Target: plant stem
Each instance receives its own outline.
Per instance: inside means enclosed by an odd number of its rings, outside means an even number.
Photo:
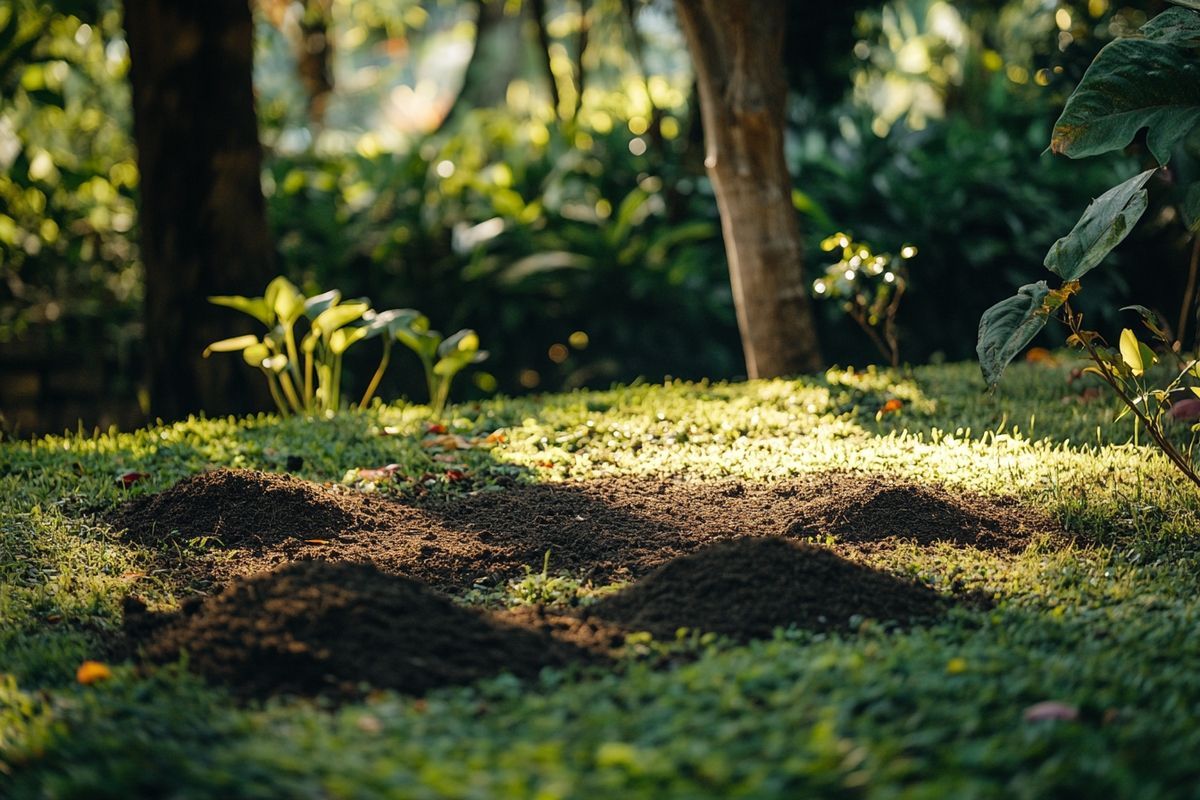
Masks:
[[[313,374],[313,351],[311,349],[305,351],[304,386],[304,396],[306,411],[311,413],[315,406],[315,401],[312,382]]]
[[[1099,355],[1089,337],[1083,336],[1079,323],[1081,317],[1073,313],[1068,304],[1064,303],[1064,315],[1069,328],[1086,349],[1090,358],[1097,366],[1102,378],[1126,405],[1134,416],[1146,429],[1160,449],[1193,484],[1200,488],[1200,478],[1174,446],[1162,433],[1158,426],[1143,413],[1112,376],[1109,366]]]
[[[272,397],[281,415],[285,417],[289,415],[288,409],[280,393],[278,382],[274,373],[267,369],[263,369],[264,374],[266,375],[269,388]]]
[[[293,324],[289,324],[284,325],[285,341],[288,354],[288,367],[294,377],[297,385],[301,379],[298,352],[295,343]]]
[[[278,376],[285,395],[297,414],[304,414],[304,409],[297,396],[290,377],[286,372],[281,372]]]
[[[378,367],[373,376],[363,396],[358,405],[359,409],[366,408],[376,391],[390,360],[391,338],[387,336],[384,340],[382,357]]]
[[[340,354],[335,356],[333,368],[333,376],[331,388],[331,395],[330,408],[335,411],[340,407],[340,387],[342,371],[342,357]]]
[[[1184,341],[1188,319],[1192,310],[1197,279],[1197,273],[1200,268],[1200,236],[1194,236],[1193,244],[1186,287],[1180,311],[1179,322],[1177,328],[1176,339],[1180,349],[1184,348]]]

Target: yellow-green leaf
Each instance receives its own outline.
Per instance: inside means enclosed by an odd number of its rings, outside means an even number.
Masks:
[[[207,346],[203,352],[203,356],[206,358],[213,353],[220,352],[232,352],[243,351],[247,348],[259,343],[259,337],[248,334],[217,341]]]
[[[1120,339],[1120,350],[1124,363],[1128,366],[1135,377],[1139,377],[1145,373],[1147,367],[1157,363],[1157,358],[1151,349],[1139,341],[1131,329],[1123,329]]]

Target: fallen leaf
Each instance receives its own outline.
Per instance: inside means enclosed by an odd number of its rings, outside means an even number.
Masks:
[[[63,617],[61,614],[50,614],[45,617],[45,621],[50,624],[56,624],[62,621]]]
[[[438,453],[433,456],[433,460],[440,463],[457,464],[459,460],[458,456],[452,453]]]
[[[464,471],[456,469],[446,470],[445,475],[446,479],[452,482],[458,482],[463,480],[467,477]]]
[[[501,431],[495,431],[486,436],[485,442],[492,444],[502,443],[506,442],[506,435]]]
[[[1058,701],[1045,701],[1033,705],[1026,708],[1023,715],[1026,722],[1031,722],[1051,720],[1060,721],[1071,721],[1077,719],[1079,713],[1077,708]]]
[[[421,446],[428,449],[440,449],[445,450],[468,449],[472,448],[471,442],[461,436],[454,434],[446,434],[427,438],[421,441]]]
[[[125,473],[116,478],[116,482],[126,488],[128,488],[140,481],[150,477],[150,473],[138,472],[134,471]]]
[[[383,724],[376,716],[369,714],[364,714],[356,719],[355,724],[360,731],[370,734],[379,734],[383,729]]]
[[[144,572],[130,571],[131,572],[126,572],[120,575],[120,580],[127,582],[134,582],[140,579],[147,577]]]
[[[379,436],[392,436],[399,435],[401,431],[399,427],[395,426],[384,426],[379,432]]]
[[[77,682],[83,685],[90,685],[110,678],[112,675],[110,668],[106,665],[100,662],[91,660],[86,660],[78,667],[76,675]]]
[[[331,540],[316,538],[312,539],[308,539],[302,540],[308,544],[320,545],[329,544]]]
[[[401,465],[392,463],[380,468],[359,468],[357,477],[361,480],[374,482],[390,480],[401,469]]]
[[[436,423],[431,423],[426,426],[426,433],[433,434],[446,434],[448,429],[444,424]]]

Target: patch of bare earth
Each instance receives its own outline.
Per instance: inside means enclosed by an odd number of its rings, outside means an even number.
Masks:
[[[314,559],[373,563],[382,572],[409,577],[449,591],[522,576],[526,566],[539,566],[549,550],[551,571],[569,571],[599,583],[632,580],[675,558],[711,544],[745,536],[776,536],[834,542],[834,548],[848,554],[889,547],[898,541],[970,547],[1004,553],[1020,552],[1036,534],[1056,530],[1051,520],[1013,500],[988,498],[929,485],[847,473],[831,473],[760,484],[737,481],[689,481],[666,478],[618,478],[575,483],[519,485],[414,503],[262,472],[222,469],[190,477],[164,492],[134,500],[117,510],[111,521],[132,540],[169,554],[175,544],[202,542],[208,553],[179,565],[199,589],[297,560]]]

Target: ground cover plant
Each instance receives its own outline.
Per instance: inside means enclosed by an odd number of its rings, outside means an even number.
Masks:
[[[1200,683],[1195,674],[1200,502],[1161,453],[1130,441],[1113,402],[1070,379],[1081,362],[1062,352],[1015,365],[995,395],[985,395],[974,364],[918,368],[910,372],[832,370],[822,378],[741,383],[670,383],[453,406],[436,422],[422,406],[386,406],[319,419],[269,417],[196,419],[125,433],[52,437],[0,446],[0,789],[5,797],[687,797],[1194,796]],[[380,631],[409,636],[388,659],[362,656],[392,640]]]

